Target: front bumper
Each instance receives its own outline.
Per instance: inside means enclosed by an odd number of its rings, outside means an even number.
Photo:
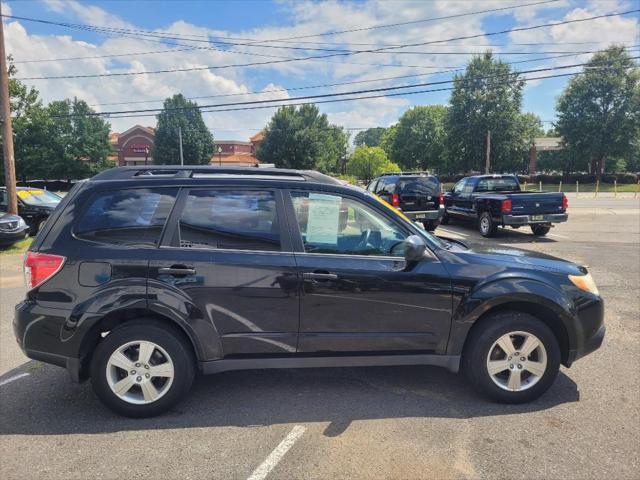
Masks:
[[[17,242],[22,240],[27,237],[29,231],[29,227],[25,226],[24,228],[14,231],[10,231],[0,230],[0,246],[9,246]]]
[[[440,208],[436,210],[412,211],[408,211],[402,210],[402,213],[413,221],[438,221],[442,218],[444,210],[444,206],[440,206]]]
[[[585,296],[574,301],[577,313],[574,328],[575,341],[568,353],[565,365],[569,366],[575,361],[597,350],[602,344],[604,339],[606,328],[604,322],[604,303],[601,297],[589,294],[588,297]]]
[[[502,223],[505,225],[516,225],[539,224],[560,223],[568,221],[568,214],[564,213],[562,214],[552,214],[530,215],[516,215],[508,214],[502,216]]]

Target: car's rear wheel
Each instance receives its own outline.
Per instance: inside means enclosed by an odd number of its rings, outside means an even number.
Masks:
[[[525,403],[537,398],[549,389],[557,376],[560,364],[560,350],[558,342],[552,331],[544,323],[533,316],[522,312],[510,311],[492,315],[471,332],[463,356],[463,370],[468,379],[480,392],[496,401],[504,403]]]
[[[497,226],[494,222],[489,212],[483,212],[480,216],[478,220],[478,227],[479,231],[482,236],[487,238],[495,236],[497,230]]]
[[[446,209],[445,212],[444,212],[440,222],[443,225],[448,225],[450,221],[451,217],[447,214]]]
[[[98,345],[93,356],[91,366],[91,377],[93,389],[99,398],[108,408],[122,415],[139,418],[158,415],[166,411],[178,402],[190,389],[195,373],[194,359],[189,346],[177,330],[153,320],[143,320],[121,325],[108,334]]]
[[[532,226],[531,224],[531,229],[534,235],[539,236],[544,236],[550,231],[551,227],[552,226],[548,225],[533,224]]]
[[[437,222],[433,221],[434,220],[430,220],[428,221],[424,221],[423,224],[425,229],[430,232],[434,231],[437,227],[438,226]]]

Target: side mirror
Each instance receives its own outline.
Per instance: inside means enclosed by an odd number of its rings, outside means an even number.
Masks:
[[[407,263],[417,262],[424,258],[427,247],[425,242],[423,238],[417,235],[411,235],[406,238],[404,246],[404,256]]]

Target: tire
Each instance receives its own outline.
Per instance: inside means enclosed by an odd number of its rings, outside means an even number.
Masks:
[[[488,238],[495,236],[497,230],[497,226],[494,222],[492,218],[490,213],[486,211],[482,213],[478,219],[478,229],[480,233],[483,237]]]
[[[195,361],[191,347],[176,328],[151,319],[145,319],[125,323],[115,328],[99,343],[94,352],[91,363],[91,381],[93,389],[102,403],[114,412],[128,417],[139,418],[151,417],[164,413],[184,397],[191,387],[195,374]],[[149,352],[150,360],[138,363],[141,345],[145,345],[145,352]],[[117,395],[112,386],[120,383],[123,393]],[[123,356],[114,356],[118,351]],[[160,375],[152,375],[154,371]]]
[[[532,231],[535,236],[544,236],[550,231],[551,227],[550,225],[546,225],[534,224],[535,225],[530,225]]]
[[[441,225],[448,225],[450,221],[450,217],[447,214],[445,209],[445,212],[444,212],[440,222]]]
[[[472,331],[466,343],[462,361],[462,369],[469,382],[482,394],[497,402],[516,404],[533,401],[547,391],[554,382],[559,370],[561,355],[559,344],[553,332],[541,321],[532,315],[515,311],[508,311],[492,315],[484,320],[482,324]],[[498,340],[511,333],[518,333],[513,336],[510,344],[520,356],[510,356],[497,344]],[[538,341],[541,347],[536,347],[527,357],[517,350],[524,346],[527,337],[532,342]],[[497,371],[493,377],[489,372],[489,360],[494,364]],[[516,385],[518,377],[520,381],[520,389],[510,388]],[[500,372],[503,361],[506,368]],[[513,384],[511,382],[511,375],[515,375]],[[536,374],[530,372],[528,368],[534,370]],[[541,364],[546,365],[542,369]]]
[[[432,220],[428,220],[430,221],[424,221],[423,224],[424,227],[427,231],[432,232],[437,228],[438,224],[438,223]]]

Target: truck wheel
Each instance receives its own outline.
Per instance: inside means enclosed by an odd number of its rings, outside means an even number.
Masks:
[[[190,346],[177,331],[158,322],[149,319],[124,324],[115,328],[97,346],[91,362],[91,380],[94,391],[103,404],[118,414],[134,418],[141,418],[155,416],[165,412],[179,401],[190,390],[195,374],[195,363]]]
[[[508,311],[491,315],[478,329],[472,331],[466,343],[462,361],[463,370],[467,378],[479,392],[498,402],[505,403],[524,403],[534,400],[547,391],[556,379],[560,364],[560,349],[557,339],[548,327],[534,316],[522,312]]]
[[[450,220],[450,218],[445,211],[443,214],[443,215],[440,222],[441,225],[448,225]]]
[[[432,232],[436,229],[438,225],[435,221],[431,220],[423,222],[423,225],[426,230],[430,232]]]
[[[550,231],[551,227],[550,225],[545,225],[535,224],[537,225],[532,225],[530,226],[532,231],[534,235],[539,236],[544,236]]]
[[[488,212],[483,212],[480,216],[478,220],[478,229],[482,236],[487,238],[495,236],[497,229],[497,225],[494,223],[490,213]]]

